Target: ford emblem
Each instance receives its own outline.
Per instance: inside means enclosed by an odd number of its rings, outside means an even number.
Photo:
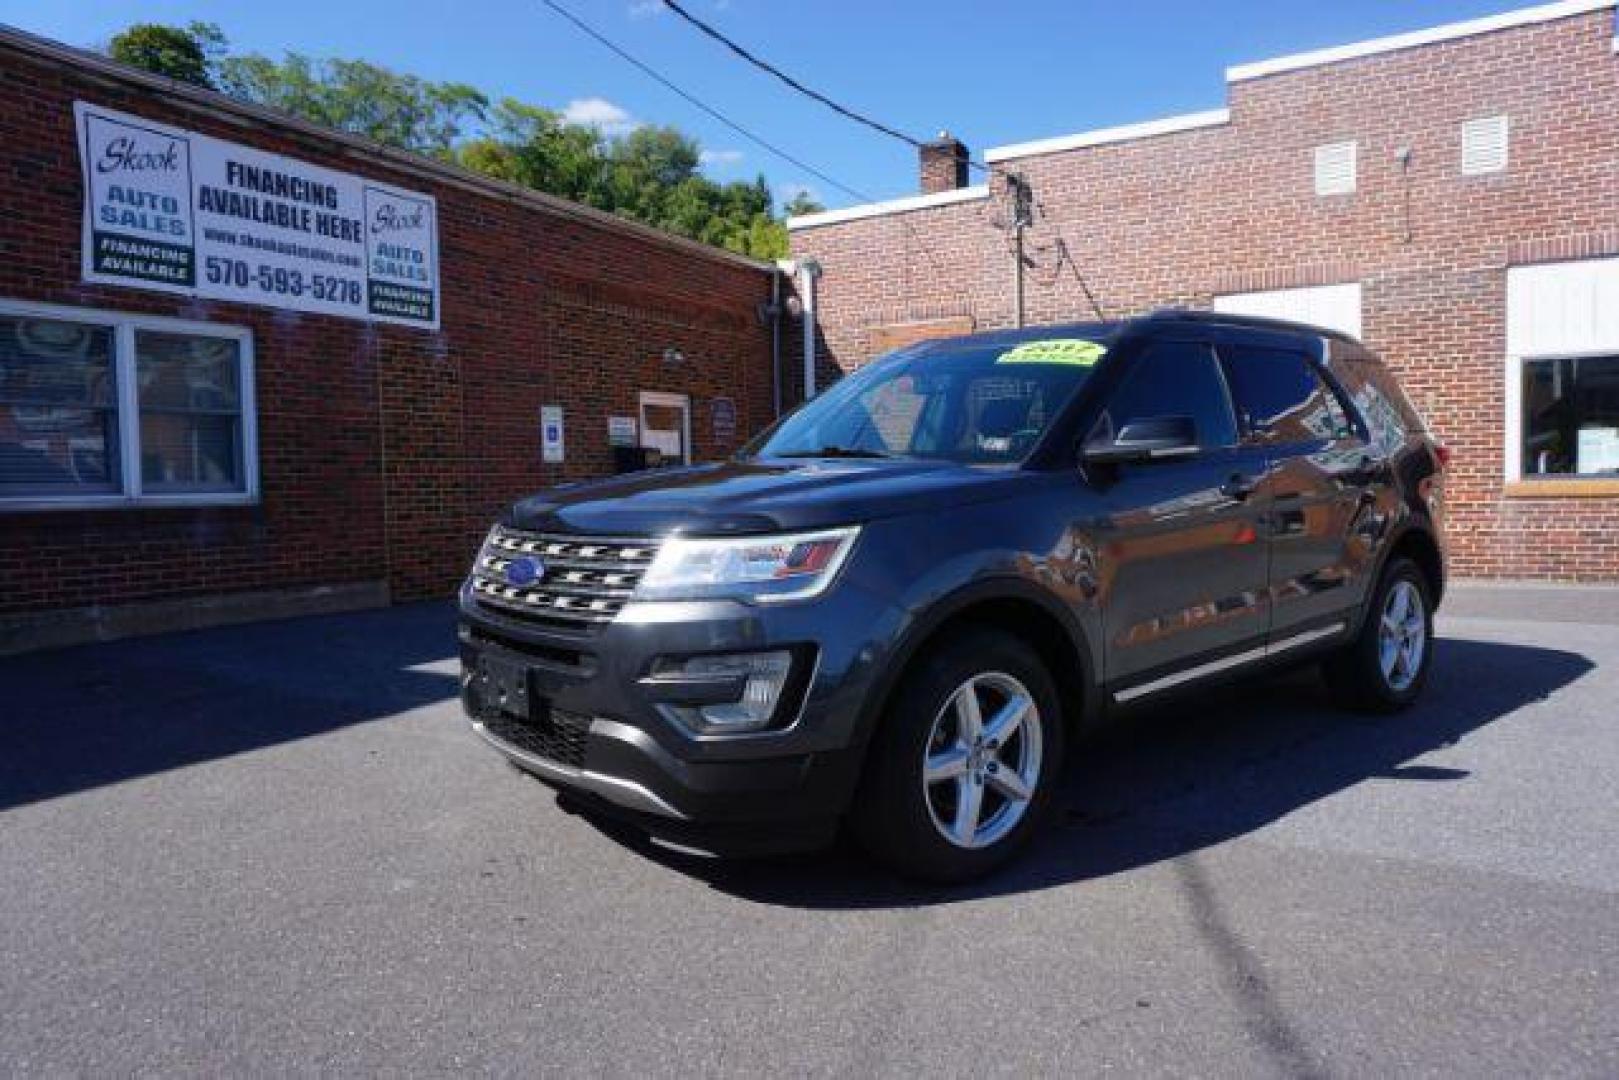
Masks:
[[[542,561],[535,557],[524,556],[511,561],[505,568],[505,576],[508,583],[514,586],[528,586],[540,581],[545,575],[546,569]]]

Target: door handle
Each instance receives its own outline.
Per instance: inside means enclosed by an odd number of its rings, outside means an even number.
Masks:
[[[1230,499],[1245,500],[1256,490],[1258,482],[1255,477],[1241,473],[1234,473],[1220,486],[1219,491]]]

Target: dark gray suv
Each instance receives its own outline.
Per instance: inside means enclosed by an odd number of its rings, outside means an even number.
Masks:
[[[1406,707],[1421,693],[1432,656],[1432,619],[1445,585],[1440,522],[1445,456],[1384,366],[1353,338],[1311,327],[1208,313],[1168,312],[1133,320],[992,333],[915,345],[872,362],[778,423],[731,461],[559,487],[515,504],[490,533],[460,596],[464,704],[478,733],[519,767],[564,790],[579,808],[622,817],[666,841],[726,852],[818,844],[845,822],[868,849],[903,873],[961,881],[999,865],[1027,839],[1049,805],[1068,742],[1114,713],[1280,664],[1317,658],[1345,703],[1384,710]]]

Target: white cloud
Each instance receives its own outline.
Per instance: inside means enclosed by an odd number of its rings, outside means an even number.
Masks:
[[[662,0],[636,0],[628,5],[627,11],[630,17],[636,19],[644,18],[660,14],[666,9]]]
[[[744,160],[745,156],[743,151],[732,149],[723,149],[717,150],[705,149],[700,152],[699,159],[702,164],[713,166],[735,166]]]
[[[614,136],[626,134],[642,125],[628,110],[599,96],[570,101],[562,111],[561,116],[566,123],[592,127],[607,135]]]

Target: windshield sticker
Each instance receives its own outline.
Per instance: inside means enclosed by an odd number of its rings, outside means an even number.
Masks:
[[[1080,339],[1053,339],[1026,342],[1000,355],[996,360],[996,364],[1036,363],[1047,364],[1064,364],[1087,367],[1094,365],[1106,351],[1106,346],[1096,342]]]

